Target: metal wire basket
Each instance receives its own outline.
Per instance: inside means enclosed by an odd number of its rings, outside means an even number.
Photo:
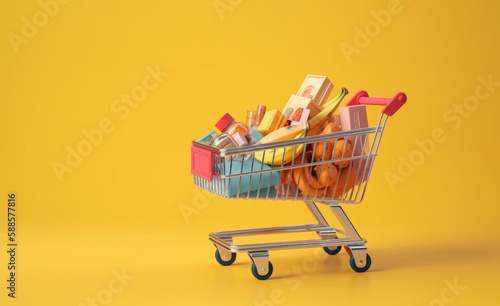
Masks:
[[[192,172],[194,176],[194,184],[198,187],[228,199],[303,200],[316,220],[317,224],[296,225],[210,233],[209,237],[216,247],[216,260],[223,265],[229,265],[235,260],[237,252],[247,252],[253,262],[252,273],[257,279],[267,279],[272,273],[272,265],[269,261],[269,250],[309,247],[323,247],[327,253],[332,255],[338,253],[343,245],[351,257],[350,264],[355,271],[364,272],[371,266],[371,260],[366,251],[365,240],[361,238],[339,204],[357,204],[363,200],[373,165],[387,121],[406,101],[406,95],[400,92],[392,98],[370,98],[366,92],[360,90],[346,105],[367,104],[384,106],[376,126],[263,144],[227,149],[218,149],[196,141],[192,142]],[[233,244],[233,237],[242,236],[305,231],[316,231],[321,239],[242,245]],[[329,225],[314,202],[328,205],[344,229],[335,228]]]

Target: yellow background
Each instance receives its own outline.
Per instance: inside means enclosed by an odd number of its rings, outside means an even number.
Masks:
[[[1,124],[0,221],[0,304],[6,305],[90,305],[86,299],[100,297],[96,305],[221,305],[307,305],[315,303],[347,305],[490,305],[500,301],[496,288],[500,266],[498,177],[500,93],[496,86],[455,129],[443,116],[475,92],[480,76],[500,82],[499,7],[496,1],[456,1],[402,0],[387,24],[375,26],[374,12],[388,9],[392,1],[294,1],[220,0],[226,10],[219,15],[212,0],[192,1],[72,1],[60,5],[55,16],[38,20],[38,32],[15,48],[8,35],[22,35],[23,20],[42,15],[38,1],[3,1],[0,5]],[[345,85],[352,93],[364,89],[372,95],[388,97],[403,90],[409,102],[389,121],[363,204],[344,208],[362,236],[367,239],[373,267],[361,275],[350,270],[346,252],[325,259],[314,249],[271,252],[275,272],[268,281],[258,281],[250,274],[250,258],[242,253],[231,268],[216,264],[207,235],[210,231],[312,222],[305,207],[299,202],[235,201],[210,196],[195,189],[190,172],[190,142],[213,129],[214,122],[227,111],[243,122],[246,112],[260,104],[279,109],[298,88],[307,74],[327,75],[336,86],[332,95]],[[8,192],[18,193],[17,299],[7,298],[6,208]],[[115,128],[59,182],[52,163],[65,163],[67,145],[74,149],[86,139],[82,131],[96,129],[106,117]],[[112,110],[113,102],[141,85],[149,67],[170,74],[126,115]],[[441,128],[447,137],[405,178],[399,173],[400,158],[407,160],[419,149],[415,142],[430,138],[435,128]],[[340,46],[344,43],[356,47],[356,27],[365,33],[367,24],[372,37],[347,59]],[[105,295],[116,274],[125,270],[133,279],[110,296]],[[392,190],[386,176],[388,171],[403,178]],[[179,207],[195,208],[196,213],[184,219]],[[453,281],[465,287],[456,292],[446,289]],[[370,110],[370,122],[376,121],[380,108]]]

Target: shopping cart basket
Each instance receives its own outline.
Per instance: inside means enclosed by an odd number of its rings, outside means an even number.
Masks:
[[[236,253],[247,252],[253,263],[251,270],[256,279],[264,280],[270,277],[274,269],[269,259],[269,251],[298,248],[321,247],[330,255],[338,254],[343,245],[350,258],[350,267],[357,272],[365,272],[370,268],[371,258],[367,253],[366,240],[361,237],[339,204],[357,204],[363,200],[371,171],[388,117],[393,115],[406,101],[406,95],[400,92],[392,98],[370,98],[365,91],[360,91],[345,105],[385,105],[376,126],[307,137],[303,138],[227,149],[218,149],[193,140],[192,153],[192,172],[196,186],[222,197],[232,199],[302,200],[316,220],[315,224],[296,225],[215,232],[209,234],[209,239],[216,247],[215,258],[222,265],[230,265],[236,260]],[[244,244],[233,244],[233,237],[268,234],[291,233],[298,232],[316,232],[320,239],[279,242]],[[318,208],[317,203],[328,205],[343,229],[330,226]],[[346,153],[345,138],[352,144],[352,154]],[[285,164],[285,154],[293,154],[294,160]],[[262,159],[266,154],[271,163],[260,163],[255,157]],[[322,183],[317,182],[322,174],[327,181]],[[312,172],[324,169],[316,178]],[[333,150],[338,150],[341,154],[334,157]]]

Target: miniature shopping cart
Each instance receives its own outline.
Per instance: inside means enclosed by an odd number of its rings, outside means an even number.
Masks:
[[[192,172],[196,186],[225,198],[234,199],[297,200],[303,200],[317,222],[313,224],[296,225],[215,232],[209,234],[209,239],[216,247],[215,258],[223,266],[231,265],[236,260],[236,253],[247,252],[253,263],[251,269],[252,273],[257,279],[264,280],[270,277],[274,269],[269,259],[269,251],[299,248],[321,247],[330,255],[338,254],[343,245],[350,258],[350,267],[357,272],[365,272],[370,268],[371,258],[367,253],[366,240],[361,237],[339,204],[357,204],[363,200],[371,171],[388,117],[393,115],[406,101],[406,95],[400,92],[392,98],[370,98],[366,92],[360,90],[345,106],[364,104],[369,105],[385,105],[376,126],[336,132],[264,144],[260,144],[228,149],[218,149],[193,140],[192,153]],[[268,234],[293,233],[299,232],[317,232],[319,239],[279,242],[244,244],[233,244],[233,237]],[[318,208],[317,203],[329,206],[343,229],[336,228],[329,225]],[[349,140],[352,146],[351,154],[347,154],[345,146],[340,149],[341,155],[336,157],[325,150],[318,154],[318,150],[329,142],[334,151],[345,138]],[[324,174],[328,181],[323,184],[313,184],[313,173],[320,168],[329,169]],[[265,156],[272,161],[268,164],[259,162],[256,157],[262,160]],[[293,152],[293,160],[289,163],[284,156]]]

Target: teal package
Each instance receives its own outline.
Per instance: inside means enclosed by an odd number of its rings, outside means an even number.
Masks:
[[[258,131],[256,127],[252,127],[251,130],[251,143],[256,143],[261,140],[264,136]]]
[[[236,196],[239,192],[240,196],[244,193],[255,191],[259,189],[259,183],[260,185],[260,189],[266,189],[263,192],[267,193],[268,186],[269,187],[274,190],[274,186],[279,184],[280,178],[280,171],[275,171],[256,174],[250,174],[253,172],[272,169],[269,165],[261,163],[254,159],[249,159],[244,161],[240,160],[225,161],[224,170],[225,175],[247,174],[238,177],[226,178],[225,181],[226,193],[229,192],[229,196]]]

